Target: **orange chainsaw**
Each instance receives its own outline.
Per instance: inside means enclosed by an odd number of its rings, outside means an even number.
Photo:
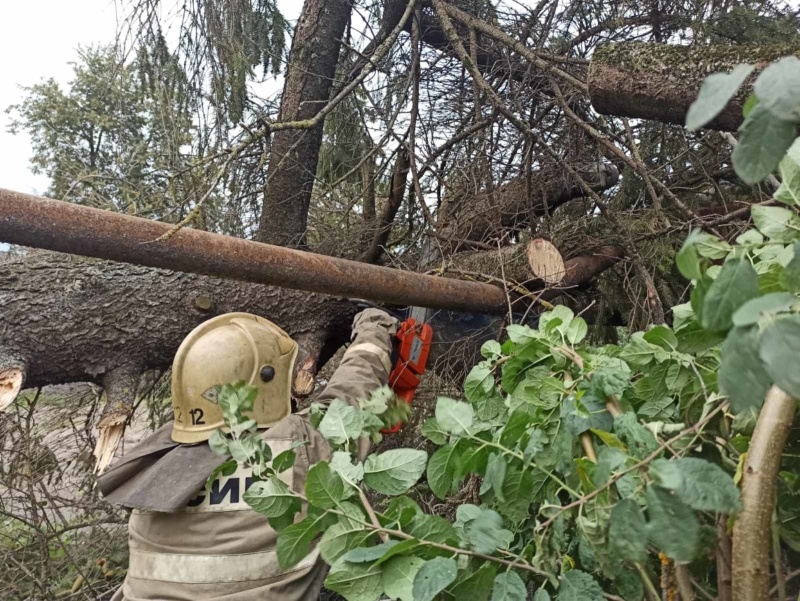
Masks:
[[[410,405],[413,401],[416,391],[426,367],[433,337],[433,328],[424,321],[425,311],[418,313],[418,317],[408,317],[403,320],[403,316],[367,301],[358,298],[355,303],[360,306],[377,308],[390,313],[401,320],[395,338],[393,358],[393,367],[388,380],[388,384],[396,396]],[[402,426],[402,422],[398,422],[394,426],[380,430],[384,435],[399,432]]]

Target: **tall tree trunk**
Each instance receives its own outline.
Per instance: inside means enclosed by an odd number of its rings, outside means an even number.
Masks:
[[[309,120],[324,107],[329,97],[336,70],[341,40],[350,15],[351,3],[347,0],[306,0],[295,31],[281,103],[280,121]],[[258,241],[285,246],[300,246],[304,244],[307,217],[316,171],[324,124],[320,123],[311,129],[287,130],[276,132],[273,137],[259,229],[256,237]]]

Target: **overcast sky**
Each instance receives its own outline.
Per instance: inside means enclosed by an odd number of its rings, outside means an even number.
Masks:
[[[9,117],[4,111],[7,107],[18,102],[22,96],[21,86],[27,86],[52,76],[62,83],[69,82],[71,72],[69,62],[75,59],[78,44],[107,43],[113,41],[116,29],[117,13],[113,0],[23,0],[12,2],[4,2],[0,22],[0,187],[26,192],[44,192],[48,183],[45,177],[32,174],[29,165],[30,152],[28,138],[23,134],[13,136],[7,132]]]
[[[104,44],[111,43],[115,38],[118,22],[122,17],[114,0],[18,0],[3,2],[0,24],[0,187],[28,193],[43,193],[49,184],[46,177],[31,173],[29,162],[31,153],[27,136],[23,134],[12,135],[7,132],[9,117],[5,111],[8,106],[19,102],[23,94],[20,86],[28,86],[53,76],[62,85],[68,84],[72,74],[71,62],[76,59],[78,45]],[[303,0],[279,0],[278,5],[283,14],[290,20],[296,19]],[[167,0],[164,4],[171,5],[172,1]]]

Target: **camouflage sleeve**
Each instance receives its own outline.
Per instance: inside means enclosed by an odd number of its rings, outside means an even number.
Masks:
[[[398,325],[397,320],[385,312],[370,308],[359,313],[354,319],[351,339],[352,343],[345,352],[340,364],[327,385],[317,398],[316,402],[327,404],[338,398],[350,404],[358,406],[358,401],[366,397],[373,391],[386,384],[392,367],[391,360],[393,339]],[[357,444],[357,455],[362,462],[370,452],[371,444],[368,438],[360,438]]]
[[[340,364],[327,385],[317,398],[317,402],[326,404],[337,398],[354,405],[358,405],[358,400],[367,397],[371,392],[387,383],[391,367],[391,359],[393,339],[397,329],[397,320],[388,314],[377,309],[370,308],[363,311],[354,317],[351,342]]]

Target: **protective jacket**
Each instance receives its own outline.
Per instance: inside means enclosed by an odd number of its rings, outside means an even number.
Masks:
[[[111,601],[178,600],[193,601],[203,599],[231,601],[271,600],[296,601],[317,599],[327,570],[315,546],[309,555],[289,570],[281,570],[276,557],[276,533],[264,518],[250,509],[241,497],[253,481],[249,470],[241,468],[230,476],[217,478],[207,493],[204,486],[212,471],[225,460],[213,454],[207,444],[177,444],[170,439],[171,424],[167,424],[125,455],[99,478],[98,486],[109,501],[132,509],[129,525],[129,566],[126,580]],[[316,401],[329,404],[335,397],[354,404],[388,381],[393,336],[397,325],[396,320],[380,310],[368,309],[355,317],[352,340],[338,368]],[[297,448],[294,466],[279,475],[294,490],[302,494],[310,465],[331,458],[328,443],[310,426],[308,414],[303,411],[285,418],[262,433],[275,456],[300,439],[308,443]],[[364,456],[369,449],[367,440],[360,440],[358,453]],[[297,519],[304,518],[305,507]]]

